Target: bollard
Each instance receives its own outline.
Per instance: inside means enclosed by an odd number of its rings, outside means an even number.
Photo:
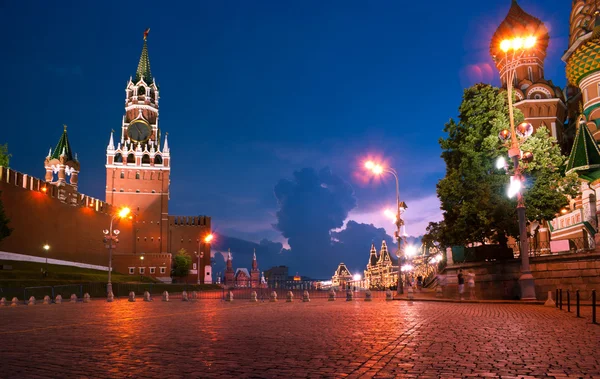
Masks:
[[[580,295],[579,290],[576,290],[576,317],[579,318],[580,318]]]
[[[594,324],[598,323],[596,321],[596,289],[592,290],[592,323]]]
[[[552,292],[550,289],[548,292],[548,297],[545,303],[544,302],[544,306],[552,307],[557,305],[552,298]]]
[[[107,297],[107,302],[113,302],[114,300],[114,294],[111,289],[111,291],[108,292]]]
[[[335,291],[333,288],[329,291],[328,300],[329,301],[335,301],[336,297]]]
[[[366,293],[365,291],[365,301],[372,301],[372,293],[370,289],[367,289]]]
[[[71,303],[72,302],[76,302],[77,301],[77,297],[76,294],[72,294],[70,298]]]
[[[169,295],[168,291],[164,291],[162,295],[162,301],[168,302],[169,300]]]
[[[559,289],[559,308],[561,311],[563,307],[562,296],[562,289]]]
[[[89,293],[85,293],[83,297],[83,302],[85,303],[89,303],[91,301],[91,297],[90,297]]]
[[[5,306],[6,304],[6,298],[4,297],[3,296],[0,300],[0,306]]]
[[[277,302],[277,295],[276,291],[272,291],[272,293],[270,295],[270,302]]]
[[[570,312],[571,312],[570,309],[570,292],[571,291],[567,290],[567,311]]]
[[[43,304],[47,305],[51,304],[51,301],[50,296],[46,295],[43,300]]]
[[[390,289],[387,289],[386,294],[386,301],[392,301],[393,299],[393,294]]]
[[[353,301],[353,291],[350,289],[348,289],[346,293],[346,301]]]
[[[182,301],[188,301],[188,296],[187,291],[183,291],[182,294]]]
[[[407,289],[407,296],[408,300],[413,300],[414,298],[414,291],[412,287],[412,286]]]
[[[129,293],[128,300],[129,302],[133,302],[137,301],[135,299],[135,295],[134,291],[130,291]]]
[[[193,291],[192,294],[192,299],[198,299],[198,293],[197,291]]]
[[[234,298],[234,296],[232,291],[228,291],[226,295],[226,301],[229,302],[233,302]]]
[[[34,305],[36,304],[36,300],[34,296],[32,296],[29,298],[28,305]]]
[[[152,299],[150,293],[147,291],[144,292],[144,296],[143,300],[146,302],[148,302],[152,301]]]
[[[11,307],[13,307],[17,306],[18,302],[18,298],[17,297],[13,297],[11,301]]]
[[[559,304],[559,291],[557,287],[555,295],[556,303],[556,308],[558,308]]]
[[[292,291],[288,291],[287,296],[286,302],[293,302],[293,296],[294,298]]]
[[[55,300],[55,304],[62,304],[62,297],[59,293],[57,296],[56,294]]]
[[[443,292],[442,287],[438,285],[436,289],[436,297],[438,298],[442,298],[443,296]]]
[[[305,290],[303,294],[303,302],[310,302],[309,293],[309,292]]]
[[[255,302],[259,301],[257,299],[257,295],[256,291],[252,291],[250,295],[250,302]]]

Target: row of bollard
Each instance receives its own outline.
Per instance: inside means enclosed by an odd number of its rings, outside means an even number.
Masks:
[[[13,307],[17,306],[19,303],[18,297],[13,297],[10,304],[4,296],[0,300],[0,306],[5,306],[9,305]],[[32,295],[25,303],[30,306],[38,303],[37,299]],[[42,299],[42,304],[47,305],[52,304],[52,299],[47,295]],[[85,293],[82,299],[83,303],[87,303],[91,301],[91,296],[87,293]],[[55,297],[54,302],[56,304],[62,304],[63,300],[60,294]],[[76,302],[79,300],[75,294],[72,294],[70,298],[70,302]]]
[[[346,291],[346,301],[354,301],[354,292],[350,289]],[[331,289],[328,294],[328,301],[336,301],[336,293],[334,289]],[[273,291],[269,297],[269,302],[278,302],[278,295],[276,291]],[[228,291],[225,296],[225,301],[229,302],[233,302],[234,296],[232,291]],[[258,300],[257,291],[252,291],[250,295],[250,302],[257,302]],[[293,302],[294,298],[294,295],[292,291],[288,291],[286,295],[286,302]],[[364,301],[372,301],[372,293],[369,289],[365,293]],[[386,292],[386,300],[389,301],[393,300],[393,292],[389,288]],[[308,291],[304,291],[302,299],[303,302],[310,302],[310,296]],[[412,291],[409,290],[409,299],[412,299]]]
[[[548,291],[548,299],[545,304],[545,306],[554,306],[562,311],[563,307],[563,293],[562,289],[556,289],[556,303],[552,299],[552,291]],[[591,290],[592,324],[597,324],[596,311],[597,304],[596,300],[596,290]],[[580,310],[580,291],[576,289],[575,293],[576,297],[576,317],[581,319]],[[570,292],[568,289],[566,292],[566,300],[567,312],[571,313],[571,299]]]

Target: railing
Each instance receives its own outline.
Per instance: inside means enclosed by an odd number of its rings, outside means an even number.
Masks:
[[[576,209],[568,213],[555,218],[550,222],[553,230],[556,231],[581,223],[583,220],[583,209]]]
[[[533,238],[529,239],[529,257],[552,255],[570,254],[580,252],[590,251],[594,249],[587,238],[580,237],[578,238],[573,238],[563,241],[568,241],[568,249],[566,246],[558,250],[555,248],[553,252],[552,250],[550,241],[538,241]],[[520,246],[519,242],[507,246],[512,249],[516,258],[520,256]]]
[[[597,307],[598,307],[596,294],[596,290],[592,290],[589,295],[583,297],[588,297],[588,299],[582,299],[579,289],[575,291],[575,300],[576,318],[582,318],[581,314],[582,308],[582,300],[586,301],[585,306],[591,306],[591,324],[598,324],[597,317]],[[555,296],[556,300],[555,303],[555,307],[562,311],[563,309],[563,289],[558,289],[557,287]],[[571,313],[571,290],[565,290],[564,294],[566,297],[566,307],[567,313]],[[551,305],[550,301],[552,299],[548,299],[547,305]],[[549,298],[550,296],[552,291],[549,291]]]

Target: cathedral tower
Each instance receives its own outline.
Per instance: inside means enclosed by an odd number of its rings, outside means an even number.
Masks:
[[[518,4],[516,0],[512,0],[508,14],[499,26],[493,36],[490,43],[490,53],[499,72],[502,85],[506,89],[508,72],[516,67],[516,72],[513,85],[516,98],[515,106],[523,112],[526,121],[532,124],[536,129],[543,125],[548,129],[551,135],[561,142],[566,112],[565,98],[561,89],[548,80],[544,79],[544,62],[549,41],[549,35],[547,29],[541,20],[525,12]],[[514,59],[501,50],[500,45],[503,40],[516,38],[520,37],[524,39],[531,36],[536,37],[536,43],[534,47],[525,51]]]
[[[251,279],[251,286],[254,287],[259,287],[260,283],[260,269],[259,271],[256,255],[255,248],[254,250],[253,259],[250,273]]]
[[[46,172],[45,177],[46,182],[61,186],[68,184],[72,186],[75,191],[77,191],[78,181],[78,177],[80,166],[76,153],[74,156],[67,134],[67,126],[64,124],[64,130],[54,150],[50,149],[44,163]],[[69,180],[67,184],[67,177],[69,177]]]
[[[125,111],[122,121],[120,136],[115,140],[114,132],[111,132],[106,154],[106,201],[116,206],[129,206],[134,213],[135,237],[134,253],[156,253],[167,252],[168,226],[169,228],[168,210],[170,175],[170,153],[166,133],[163,141],[159,124],[159,89],[151,72],[147,46],[148,28],[144,33],[143,46],[135,77],[130,78],[126,86]]]

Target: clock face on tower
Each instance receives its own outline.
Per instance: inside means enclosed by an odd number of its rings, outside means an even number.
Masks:
[[[149,125],[145,122],[141,120],[136,120],[129,125],[127,130],[127,134],[130,139],[136,142],[144,142],[148,140],[151,134],[151,129]]]

